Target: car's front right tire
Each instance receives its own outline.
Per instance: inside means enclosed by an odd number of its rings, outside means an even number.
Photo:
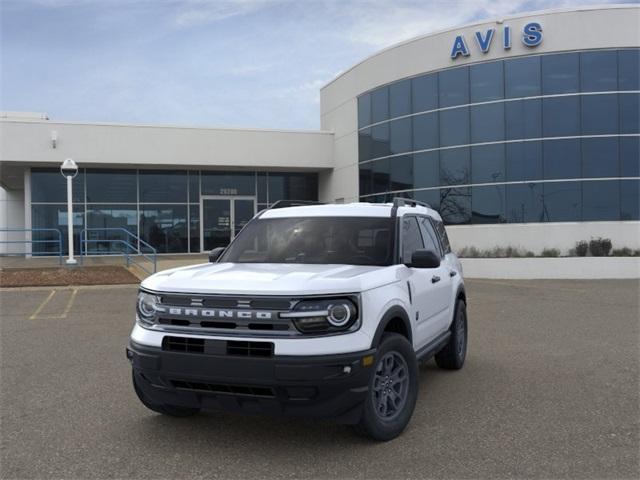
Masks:
[[[393,333],[388,333],[383,336],[376,355],[376,361],[369,385],[368,393],[364,403],[362,416],[359,424],[355,428],[358,433],[379,441],[388,441],[400,435],[410,421],[416,403],[418,390],[418,374],[417,361],[411,344],[404,336]]]
[[[135,370],[132,373],[132,378],[134,389],[139,399],[143,405],[154,412],[169,416],[178,417],[186,417],[194,415],[198,413],[201,409],[165,404],[159,404],[154,402],[150,399],[148,397],[141,388]]]

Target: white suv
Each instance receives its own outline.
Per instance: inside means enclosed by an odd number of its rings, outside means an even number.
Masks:
[[[137,304],[137,314],[126,355],[132,363],[134,388],[143,404],[156,412],[176,416],[192,415],[202,409],[218,409],[244,412],[316,416],[356,425],[357,430],[381,441],[399,436],[411,418],[418,394],[418,362],[435,356],[436,364],[445,369],[461,369],[465,360],[467,340],[466,300],[461,265],[451,250],[440,215],[426,204],[406,199],[397,199],[391,204],[308,205],[283,207],[282,203],[256,215],[228,247],[212,250],[209,263],[159,272],[142,282]]]

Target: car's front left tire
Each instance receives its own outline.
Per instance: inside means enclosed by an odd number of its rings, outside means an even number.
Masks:
[[[379,441],[388,441],[400,435],[410,421],[416,403],[418,390],[418,374],[417,361],[411,344],[404,336],[394,333],[384,334],[378,349],[373,373],[370,380],[368,393],[364,403],[362,417],[359,423],[355,428],[358,433]]]
[[[194,408],[165,404],[158,404],[149,399],[140,386],[136,373],[133,370],[132,374],[132,378],[134,389],[139,399],[143,405],[154,412],[173,417],[188,417],[196,414],[201,410],[198,408]]]

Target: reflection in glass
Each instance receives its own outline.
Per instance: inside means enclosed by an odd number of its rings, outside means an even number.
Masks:
[[[451,185],[461,185],[470,183],[470,166],[469,147],[444,150],[440,151],[440,185],[444,186]]]
[[[255,195],[255,172],[220,172],[204,171],[201,173],[202,195]]]
[[[410,155],[404,155],[402,156],[396,157],[389,159],[390,163],[390,191],[413,189],[413,157]]]
[[[376,158],[390,155],[389,134],[389,123],[382,123],[384,124],[377,125],[371,128],[372,142],[372,158]]]
[[[471,103],[496,100],[504,98],[504,84],[503,61],[494,61],[470,66],[470,99]]]
[[[607,220],[611,221],[620,219],[620,191],[619,187],[620,181],[615,180],[611,181],[587,181],[583,182],[583,210],[582,221],[596,221]]]
[[[192,171],[189,171],[189,202],[199,202],[200,196],[200,172],[196,170]]]
[[[360,128],[371,124],[371,102],[369,94],[365,94],[358,97],[358,127]]]
[[[388,87],[382,87],[370,93],[371,103],[371,123],[375,123],[389,119],[389,108]]]
[[[536,142],[518,142],[508,143],[505,145],[506,155],[506,175],[507,181],[516,181],[537,180],[542,179],[543,175],[542,170],[542,142],[538,141]]]
[[[359,191],[361,196],[370,194],[375,192],[372,189],[372,163],[368,162],[360,165],[359,168]]]
[[[438,113],[434,111],[433,113],[418,115],[413,117],[413,150],[420,150],[438,148],[439,144]]]
[[[504,140],[505,136],[505,115],[503,102],[491,104],[477,105],[470,108],[471,134],[471,143],[478,143]]]
[[[505,171],[505,144],[496,144],[494,145],[477,146],[471,148],[471,166],[472,172],[471,179],[471,183],[493,183],[504,182],[506,178]]]
[[[412,90],[412,112],[415,113],[438,109],[438,78],[437,74],[429,74],[414,78],[411,80]]]
[[[117,170],[87,169],[86,174],[86,192],[87,202],[108,203],[133,203],[137,202],[137,172],[134,170]]]
[[[545,179],[569,179],[580,178],[581,174],[580,147],[580,139],[561,139],[559,140],[549,140],[543,142],[543,170]]]
[[[433,151],[431,152],[418,153],[413,155],[414,188],[424,188],[438,186],[439,184],[439,151]]]
[[[634,94],[628,93],[619,95],[620,101],[620,133],[625,134],[636,134],[640,133],[640,94]],[[617,131],[611,133],[618,133]]]
[[[59,169],[41,169],[33,168],[31,171],[31,198],[34,203],[41,202],[54,203],[58,202],[67,204],[67,195],[66,178],[62,176]],[[73,203],[84,203],[84,169],[79,169],[78,173],[72,182]]]
[[[140,202],[187,203],[187,173],[183,171],[158,171],[150,170],[146,171],[142,170],[139,174]]]
[[[465,104],[469,104],[469,72],[468,67],[461,67],[442,71],[438,73],[439,77],[439,108]]]
[[[491,223],[505,223],[505,210],[506,206],[505,195],[505,189],[504,185],[491,185],[487,186],[472,187],[472,223],[476,224]]]
[[[640,219],[640,180],[621,180],[620,185],[621,211],[620,220],[636,220]]]
[[[411,117],[391,121],[389,124],[390,132],[390,150],[391,154],[404,153],[412,150],[412,121]]]
[[[280,173],[270,172],[268,175],[269,197],[269,201],[272,205],[276,201],[285,199],[290,200],[318,201],[318,178],[317,173]]]
[[[190,219],[187,218],[187,205],[178,206],[156,205],[145,205],[141,206],[140,219],[140,234],[142,239],[157,249],[158,253],[179,253],[188,251],[188,231],[190,227]]]
[[[454,109],[441,111],[439,115],[440,119],[440,146],[446,146],[463,145],[469,143],[469,107],[462,107]]]
[[[579,53],[568,53],[564,54],[546,55],[542,56],[542,94],[546,95],[570,93],[574,93],[579,91]]]
[[[515,59],[511,59],[505,62],[505,94],[506,98],[514,98],[540,95],[541,91],[540,78],[540,57],[534,56]]]
[[[582,192],[581,190],[582,182],[551,182],[542,184],[544,192],[543,196],[544,210],[543,220],[549,222],[579,221],[581,217],[581,204]]]
[[[539,222],[543,221],[543,206],[542,202],[543,192],[542,184],[538,183],[530,183],[526,184],[512,184],[506,185],[507,215],[507,223],[518,223]]]
[[[631,49],[627,50],[618,50],[618,72],[619,90],[640,90],[640,49]]]
[[[619,116],[618,107],[618,95],[612,94],[607,95],[586,95],[582,97],[581,113],[582,119],[582,135],[588,135],[611,134],[618,133],[619,129],[618,120]]]
[[[411,114],[411,84],[410,80],[403,80],[394,83],[389,86],[389,98],[390,118],[394,118],[400,116]]]
[[[620,139],[620,143],[621,177],[640,177],[640,137],[622,137]]]
[[[102,230],[87,231],[87,239],[90,240],[87,244],[87,252],[95,254],[115,253],[118,252],[131,251],[139,247],[132,243],[132,237],[125,232],[129,232],[137,236],[138,234],[138,221],[137,208],[135,204],[129,205],[87,205],[87,229],[97,228]],[[118,240],[116,241],[106,241],[108,240]],[[128,242],[131,246],[126,245]]]
[[[190,237],[189,241],[190,245],[190,252],[195,253],[200,252],[200,220],[199,211],[200,209],[198,204],[191,204],[189,206],[190,232],[189,230]]]
[[[372,175],[373,193],[386,192],[390,190],[390,169],[389,165],[390,159],[377,160],[379,161],[372,162]]]
[[[506,136],[507,140],[519,139],[538,138],[542,137],[542,101],[539,99],[531,99],[527,100],[522,100],[507,102],[504,104],[505,110]]]
[[[564,136],[574,136],[580,134],[580,97],[576,96],[569,96],[567,97],[543,98],[543,137]]]
[[[465,224],[470,223],[471,217],[471,188],[467,187],[456,187],[441,189],[440,208],[439,212],[445,223],[454,225],[459,224]]]
[[[373,146],[370,128],[366,128],[358,132],[358,158],[360,162],[373,158]]]
[[[432,208],[439,211],[440,207],[440,189],[431,189],[429,190],[422,190],[416,191],[411,193],[411,197],[416,200],[424,202],[428,204]]]
[[[591,177],[618,177],[620,172],[620,166],[618,152],[618,143],[619,141],[617,137],[608,137],[604,138],[582,138],[582,159],[583,163],[582,172],[582,177],[588,178]]]
[[[610,91],[615,91],[618,89],[617,80],[617,51],[593,51],[591,52],[580,52],[581,86],[581,92]]]
[[[62,239],[62,255],[68,255],[68,231],[67,204],[53,205],[38,205],[34,204],[31,208],[32,229],[59,229],[61,233],[61,237],[55,232],[48,231],[32,232],[32,238],[33,242],[32,247],[32,254],[37,255],[58,254],[59,247],[58,240]],[[84,205],[73,205],[73,231],[75,236],[74,245],[74,253],[80,255],[79,235],[84,226]],[[9,244],[8,249],[9,252],[18,252],[20,248],[23,248],[23,244]],[[62,178],[61,174],[58,171],[58,175]]]

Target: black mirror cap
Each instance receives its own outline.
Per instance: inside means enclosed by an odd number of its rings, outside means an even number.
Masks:
[[[226,247],[216,247],[209,252],[209,262],[212,263],[216,263],[220,257],[226,249]]]
[[[436,268],[440,266],[440,256],[431,250],[421,249],[413,252],[411,260],[411,263],[406,266],[416,268]]]

